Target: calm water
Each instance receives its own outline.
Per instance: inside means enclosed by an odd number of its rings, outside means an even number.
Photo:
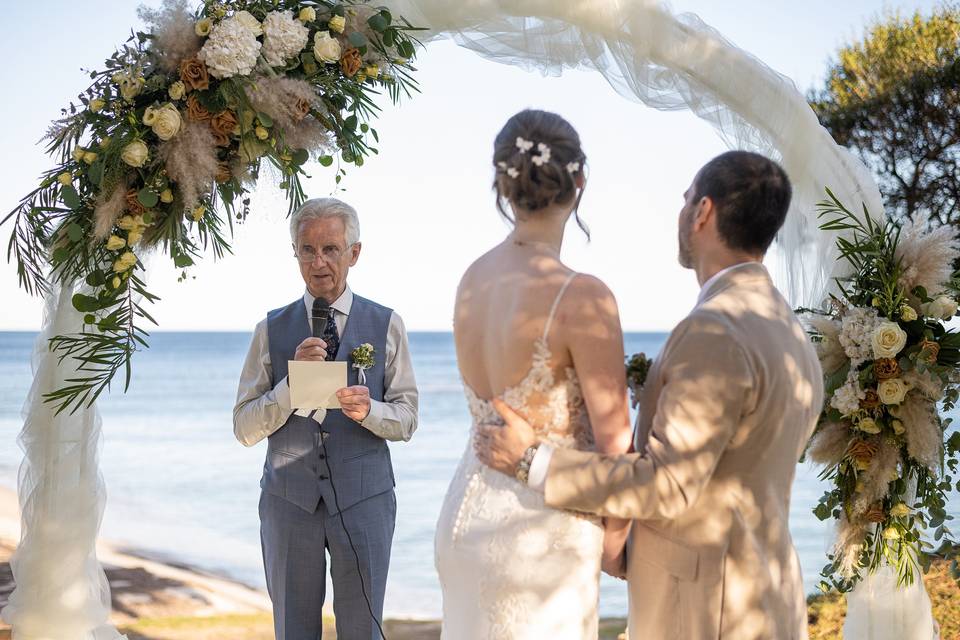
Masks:
[[[263,586],[257,505],[265,442],[247,450],[236,441],[231,430],[237,379],[251,338],[244,333],[156,333],[149,349],[136,357],[132,387],[126,395],[118,392],[99,403],[104,420],[104,443],[101,460],[109,495],[102,533],[104,538],[225,573],[250,584]],[[465,445],[470,423],[456,367],[451,333],[413,333],[410,342],[421,398],[420,427],[411,443],[391,444],[396,473],[399,510],[386,604],[388,616],[437,617],[441,609],[439,585],[433,568],[433,530],[447,485]],[[21,427],[21,408],[31,381],[29,360],[35,334],[0,332],[0,483],[13,488],[21,455],[15,439]],[[816,520],[809,511],[823,492],[813,470],[802,465],[797,473],[790,525],[801,558],[807,590],[813,590],[828,542],[828,526]],[[623,584],[604,578],[600,606],[602,615],[626,615],[626,596]],[[626,352],[658,353],[665,334],[627,334]]]

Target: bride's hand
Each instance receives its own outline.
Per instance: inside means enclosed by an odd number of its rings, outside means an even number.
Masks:
[[[610,518],[606,518],[604,522],[604,534],[603,549],[601,561],[601,568],[603,572],[616,578],[625,580],[627,571],[626,548],[626,543],[630,530],[630,521]]]

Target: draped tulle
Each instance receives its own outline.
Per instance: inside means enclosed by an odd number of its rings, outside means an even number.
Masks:
[[[11,560],[11,567],[17,586],[0,615],[13,627],[17,640],[111,640],[124,638],[107,623],[110,610],[109,587],[104,572],[96,558],[95,544],[106,499],[104,485],[98,464],[102,420],[95,406],[56,416],[54,405],[44,401],[43,394],[64,386],[68,379],[77,375],[76,362],[70,359],[61,361],[48,347],[51,336],[78,333],[82,328],[82,316],[71,304],[74,288],[56,286],[46,299],[44,327],[36,339],[33,356],[33,383],[24,406],[24,425],[18,440],[24,454],[18,481],[22,524],[21,541]]]
[[[689,110],[712,125],[730,147],[757,151],[781,161],[794,186],[794,196],[788,219],[778,239],[783,287],[793,303],[806,306],[819,305],[829,289],[837,266],[833,235],[818,231],[815,204],[824,198],[827,186],[844,202],[858,210],[863,202],[874,216],[882,216],[882,204],[878,188],[862,163],[833,141],[792,81],[730,42],[692,13],[674,14],[667,4],[653,0],[464,0],[387,0],[386,5],[415,24],[431,26],[422,39],[448,37],[488,59],[554,75],[570,68],[594,69],[601,74],[621,95],[660,110]]]

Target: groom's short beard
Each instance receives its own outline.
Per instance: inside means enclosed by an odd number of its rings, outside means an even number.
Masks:
[[[689,240],[690,234],[690,227],[683,221],[681,221],[678,233],[678,261],[681,266],[686,269],[693,269],[693,258]]]

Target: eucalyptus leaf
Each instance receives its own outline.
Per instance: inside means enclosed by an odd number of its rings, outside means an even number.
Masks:
[[[368,43],[368,39],[363,33],[359,32],[352,32],[348,37],[349,43],[353,46],[359,48],[366,46]]]
[[[156,192],[147,188],[143,188],[137,193],[137,198],[141,205],[148,209],[155,207],[159,201],[159,197]]]
[[[65,206],[74,210],[81,208],[82,202],[76,190],[73,186],[64,186],[61,190],[61,199]]]
[[[80,241],[83,237],[83,229],[79,224],[75,223],[71,223],[67,228],[67,234],[70,240],[75,243]]]

